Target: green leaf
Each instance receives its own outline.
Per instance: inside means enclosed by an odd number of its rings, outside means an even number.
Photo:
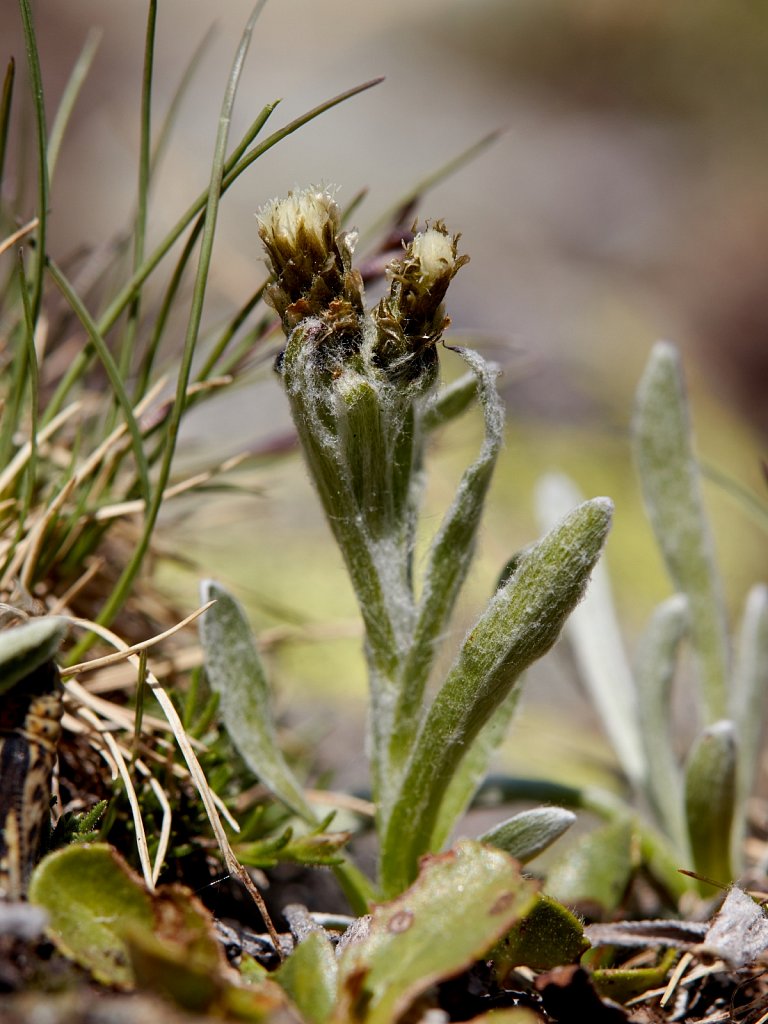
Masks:
[[[557,807],[540,807],[518,813],[495,826],[478,837],[479,841],[490,844],[504,850],[521,863],[526,863],[534,858],[550,846],[576,822],[576,815],[571,811]]]
[[[607,498],[597,498],[578,507],[522,558],[515,575],[492,599],[486,611],[468,635],[449,674],[431,706],[400,787],[400,791],[382,840],[381,879],[385,894],[400,891],[414,877],[418,858],[428,848],[443,797],[453,774],[485,724],[507,698],[523,671],[554,644],[565,620],[582,595],[609,529],[613,505]]]
[[[4,693],[37,668],[54,658],[67,631],[67,623],[65,619],[53,616],[32,619],[28,622],[4,631],[0,632],[0,694]]]
[[[700,675],[706,720],[709,724],[726,716],[726,681],[728,673],[727,630],[720,586],[715,569],[711,539],[701,497],[699,473],[692,448],[691,432],[678,352],[671,344],[660,342],[654,348],[638,388],[633,429],[634,454],[648,515],[675,589],[686,597],[689,604],[691,636]]]
[[[637,723],[635,683],[622,638],[605,563],[601,562],[595,567],[585,598],[573,612],[565,626],[565,633],[573,650],[579,674],[600,717],[615,754],[627,777],[633,785],[639,785],[644,778],[646,769],[643,747]],[[537,489],[537,504],[540,524],[548,531],[573,506],[584,499],[572,480],[560,474],[551,474],[541,480]]]
[[[733,838],[734,863],[739,865],[741,857],[741,848],[746,822],[746,802],[753,789],[761,751],[760,738],[765,716],[766,696],[768,689],[768,587],[761,584],[752,588],[747,599],[740,629],[733,687],[730,694],[731,714],[736,726],[738,742],[737,791],[735,807],[736,819]]]
[[[534,903],[536,883],[522,878],[514,861],[502,852],[466,839],[448,853],[424,859],[417,881],[395,901],[374,908],[367,935],[345,947],[339,962],[339,1002],[332,1020],[337,1024],[353,1020],[362,1024],[388,1024],[399,1019],[422,993],[435,984],[458,973],[484,955]]]
[[[346,831],[328,832],[318,829],[309,834],[295,836],[289,827],[279,837],[270,837],[247,843],[240,843],[235,846],[235,852],[241,862],[247,865],[265,868],[273,867],[282,862],[288,862],[318,866],[322,865],[331,866],[343,863],[342,850],[351,838],[351,833]]]
[[[597,828],[579,839],[550,869],[547,876],[547,890],[555,898],[569,905],[593,905],[609,913],[620,905],[636,865],[634,847],[634,831],[631,819],[625,817]]]
[[[485,434],[479,455],[463,474],[450,507],[446,513],[430,548],[412,642],[402,670],[402,682],[392,730],[392,766],[397,770],[411,750],[420,718],[425,687],[434,659],[434,654],[471,563],[485,500],[503,438],[504,409],[495,384],[497,371],[471,350],[459,349],[460,354],[475,376],[477,394],[484,414]]]
[[[132,925],[152,932],[154,922],[152,899],[140,879],[111,847],[105,844],[69,846],[50,854],[35,869],[31,878],[28,895],[30,902],[44,907],[50,916],[48,935],[63,954],[88,969],[99,982],[124,989],[133,988],[134,978],[125,931]]]
[[[672,703],[672,687],[678,649],[688,626],[688,608],[686,599],[681,595],[674,595],[657,608],[639,645],[640,653],[636,671],[639,715],[648,771],[646,783],[647,794],[659,820],[683,857],[688,854],[688,843],[684,812],[683,781],[673,742]]]
[[[478,381],[476,375],[470,372],[440,390],[433,398],[425,410],[422,419],[422,428],[428,433],[440,428],[461,415],[472,405],[477,396],[478,388]],[[488,364],[490,371],[497,371],[498,367],[493,364]]]
[[[557,966],[577,962],[590,945],[584,934],[583,925],[576,916],[550,895],[539,893],[531,909],[512,928],[491,954],[496,975],[502,983],[512,969],[518,966],[525,966],[535,970],[549,970]]]
[[[666,978],[678,954],[677,949],[667,949],[656,966],[641,968],[605,968],[595,970],[592,974],[592,981],[597,991],[603,996],[620,1003],[624,1003],[649,991],[663,986]]]
[[[136,924],[124,929],[136,985],[142,990],[148,989],[195,1013],[205,1013],[218,1002],[229,985],[226,959],[222,946],[215,934],[213,920],[209,913],[187,888],[178,885],[160,887],[151,897],[154,916],[153,927],[149,928],[142,924]]]
[[[201,595],[204,602],[217,601],[200,619],[200,636],[205,655],[205,669],[212,690],[219,695],[222,720],[233,742],[248,766],[277,797],[298,815],[314,823],[314,816],[295,777],[286,762],[278,746],[271,706],[269,687],[250,627],[239,603],[219,584],[209,580],[201,583]]]
[[[519,700],[522,687],[518,686],[512,690],[506,700],[481,730],[471,747],[456,769],[443,797],[430,842],[430,849],[439,850],[446,844],[458,822],[468,807],[487,773],[490,762],[505,737]]]
[[[281,986],[309,1024],[323,1024],[329,1017],[336,1001],[338,968],[335,954],[329,939],[323,931],[319,930],[310,933],[297,947],[272,976]]]
[[[735,794],[737,750],[735,731],[732,721],[722,720],[706,728],[692,748],[687,762],[685,784],[685,805],[693,864],[697,873],[722,883],[729,883],[734,879],[730,856]]]

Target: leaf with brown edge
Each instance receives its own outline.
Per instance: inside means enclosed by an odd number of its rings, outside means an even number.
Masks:
[[[515,861],[502,851],[465,839],[449,852],[423,858],[417,880],[399,897],[374,909],[366,932],[346,946],[339,960],[339,999],[332,1021],[336,1024],[350,1020],[367,1024],[391,1024],[399,1019],[421,994],[436,983],[456,975],[485,954],[533,904],[537,890],[536,882],[523,878]]]

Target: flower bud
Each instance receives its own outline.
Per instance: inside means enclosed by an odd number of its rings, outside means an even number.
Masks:
[[[350,265],[356,235],[341,230],[340,211],[330,192],[323,189],[310,188],[289,193],[286,198],[272,200],[257,213],[258,227],[275,280],[267,289],[267,298],[281,318],[286,335],[303,320],[311,317],[323,319],[332,327],[356,324],[363,308],[362,282],[360,276]]]
[[[379,363],[392,377],[414,379],[422,375],[423,370],[437,363],[435,347],[449,321],[445,314],[443,300],[451,280],[470,257],[457,255],[458,235],[450,236],[442,222],[438,221],[435,225],[416,235],[407,247],[402,258],[392,261],[387,270],[391,283],[389,295],[384,297],[373,312],[378,334],[376,350]]]

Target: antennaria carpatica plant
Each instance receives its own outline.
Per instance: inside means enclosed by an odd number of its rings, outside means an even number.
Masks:
[[[453,664],[431,701],[426,692],[440,644],[472,559],[485,498],[502,441],[503,411],[495,383],[496,371],[471,349],[450,349],[469,369],[454,387],[440,391],[438,345],[447,322],[443,302],[450,282],[467,259],[458,252],[458,241],[440,221],[417,233],[388,269],[389,291],[371,311],[366,309],[361,277],[352,264],[355,234],[342,230],[340,212],[330,191],[309,188],[268,204],[258,213],[258,226],[274,279],[266,294],[281,320],[288,341],[278,365],[308,469],[355,590],[364,626],[370,690],[369,747],[380,849],[378,882],[382,896],[398,894],[415,878],[420,855],[441,848],[476,789],[514,708],[523,671],[551,647],[569,613],[581,598],[610,526],[612,504],[603,497],[580,504],[523,554],[463,642]],[[266,701],[264,675],[238,607],[216,584],[206,583],[203,595],[219,599],[200,625],[211,684],[221,695],[222,712],[243,754],[274,792],[309,821],[315,821],[275,744]],[[419,579],[413,562],[428,433],[475,402],[484,416],[485,436],[476,460],[467,467],[432,542]],[[563,831],[572,819],[566,812],[555,812],[534,819],[519,821],[491,837],[531,856]]]

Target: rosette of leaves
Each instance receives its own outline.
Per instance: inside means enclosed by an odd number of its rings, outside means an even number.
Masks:
[[[633,426],[633,452],[648,516],[675,593],[656,608],[640,641],[634,666],[627,657],[604,565],[597,567],[588,596],[569,621],[566,632],[572,644],[579,673],[601,717],[632,792],[649,808],[649,816],[639,817],[630,804],[606,794],[547,786],[548,799],[573,807],[586,807],[608,821],[602,828],[582,840],[580,851],[572,851],[550,872],[550,890],[568,901],[595,901],[609,908],[620,901],[634,870],[645,867],[673,897],[695,884],[677,872],[685,868],[725,886],[742,874],[747,801],[756,777],[768,679],[768,587],[757,583],[747,595],[738,632],[730,635],[701,487],[702,472],[696,456],[679,354],[673,345],[662,341],[654,348],[638,388]],[[698,734],[682,762],[678,755],[671,707],[673,683],[685,654],[694,685],[692,712],[698,719]],[[579,494],[567,478],[545,479],[539,493],[542,523],[551,523]],[[541,795],[541,785],[530,780],[509,780],[501,786],[507,796]],[[713,887],[701,881],[699,892],[709,894]]]

